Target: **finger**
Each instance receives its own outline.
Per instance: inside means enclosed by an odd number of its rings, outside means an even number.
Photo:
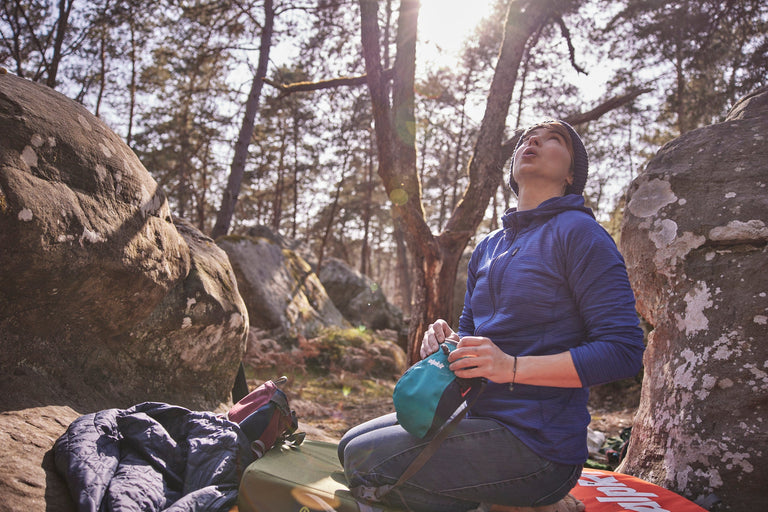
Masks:
[[[481,356],[474,347],[465,347],[458,349],[454,350],[448,355],[448,359],[449,363],[453,363],[465,359],[469,360],[473,360],[465,365],[474,366],[478,364],[477,358]]]
[[[443,340],[454,333],[446,321],[439,318],[434,324],[435,331],[440,333],[443,338]]]
[[[438,349],[438,347],[441,342],[437,336],[436,332],[431,330],[427,332],[427,345],[430,351],[433,352]]]
[[[447,325],[444,321],[438,319],[435,323],[430,325],[427,333],[431,335],[437,345],[443,343],[454,332]]]
[[[454,362],[466,357],[475,357],[474,349],[467,347],[462,348],[458,348],[452,351],[448,356],[448,362]]]
[[[428,331],[424,336],[420,350],[420,354],[422,359],[437,351],[438,345],[434,338],[434,336]]]
[[[470,378],[478,376],[482,373],[481,369],[470,361],[462,360],[463,361],[458,361],[450,365],[449,368],[459,377],[466,378]]]
[[[467,347],[474,347],[482,345],[489,341],[488,338],[481,337],[475,336],[465,336],[459,341],[458,348]]]

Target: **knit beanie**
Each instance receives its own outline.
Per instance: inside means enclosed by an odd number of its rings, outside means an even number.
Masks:
[[[582,140],[573,128],[567,123],[560,120],[555,121],[566,128],[570,136],[573,149],[573,183],[566,187],[565,194],[571,194],[582,195],[585,186],[588,174],[588,156]],[[519,191],[518,186],[513,177],[512,169],[514,165],[514,155],[513,160],[510,166],[509,184],[517,196]],[[517,152],[522,143],[523,138],[521,135],[514,150],[513,155]]]

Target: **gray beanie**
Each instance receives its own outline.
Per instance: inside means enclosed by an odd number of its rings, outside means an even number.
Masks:
[[[573,184],[568,185],[564,194],[571,194],[582,195],[585,186],[588,174],[588,158],[586,150],[580,137],[572,127],[567,123],[557,119],[556,122],[564,126],[570,135],[574,153],[573,160]],[[518,186],[513,177],[512,169],[514,165],[514,156],[513,161],[510,166],[509,185],[517,195],[519,193]],[[521,136],[518,141],[513,154],[514,155],[522,143],[523,137]]]

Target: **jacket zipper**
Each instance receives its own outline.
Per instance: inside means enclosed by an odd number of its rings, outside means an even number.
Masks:
[[[507,254],[511,250],[510,258],[515,256],[519,249],[519,247],[512,249],[513,246],[518,234],[516,229],[514,235],[509,243],[509,248],[503,253],[492,260],[489,268],[488,279],[488,289],[492,307],[492,314],[488,319],[479,326],[475,328],[475,333],[481,330],[481,328],[488,324],[495,318],[497,310],[495,298],[496,294],[493,288],[493,282],[494,270],[500,260],[504,258],[505,260]]]

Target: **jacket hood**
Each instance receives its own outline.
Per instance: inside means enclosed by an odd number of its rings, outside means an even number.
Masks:
[[[584,196],[573,194],[548,199],[535,208],[530,210],[519,211],[515,208],[508,209],[502,217],[502,220],[504,229],[512,228],[516,230],[521,230],[535,223],[538,224],[565,211],[580,211],[594,218],[592,210],[584,205]]]

